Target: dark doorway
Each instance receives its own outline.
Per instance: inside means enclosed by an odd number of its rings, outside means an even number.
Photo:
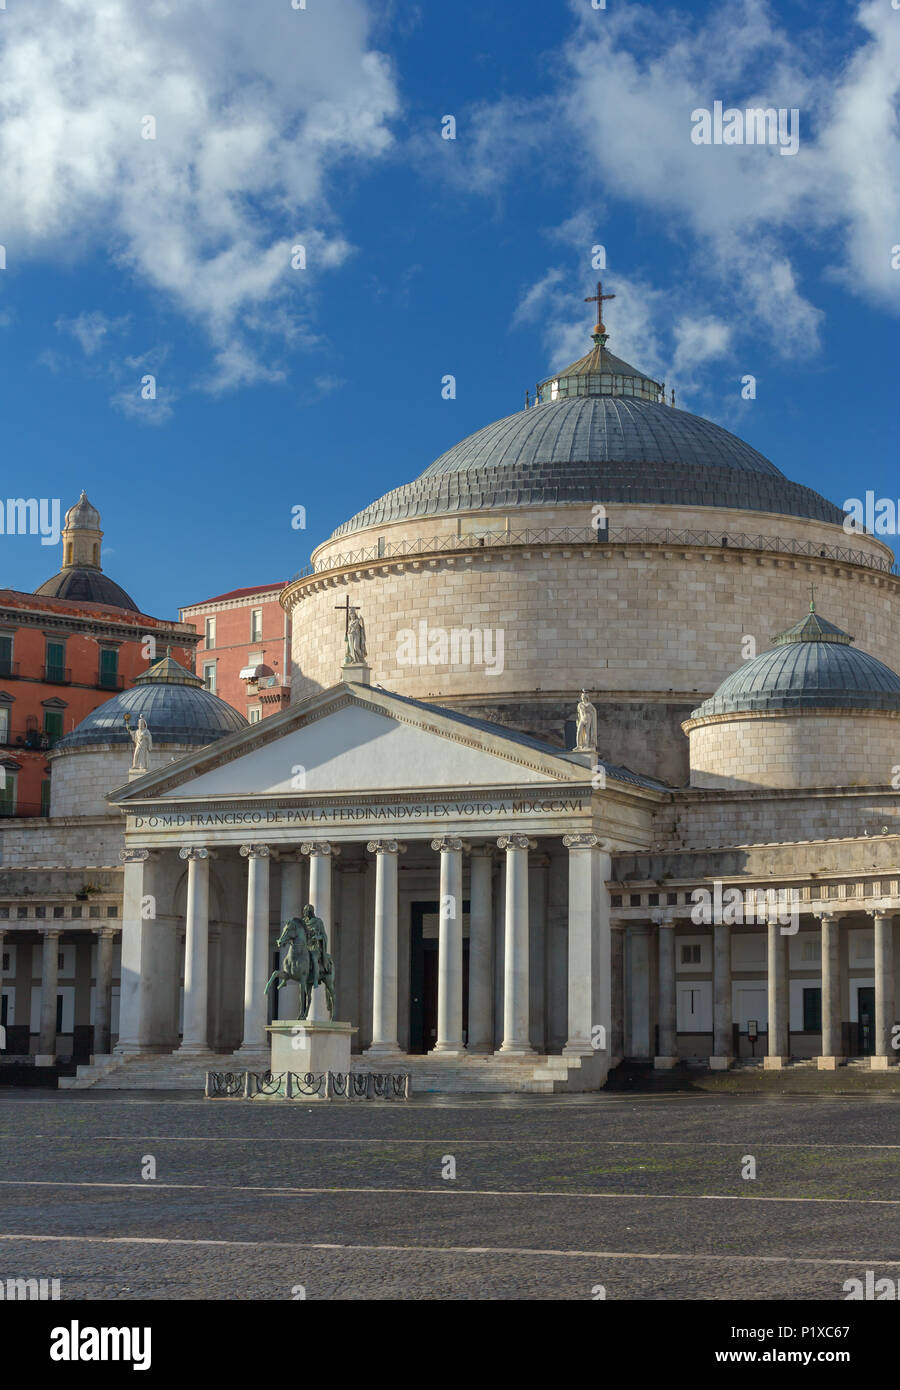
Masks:
[[[435,902],[414,902],[411,906],[410,965],[410,1033],[409,1052],[415,1054],[425,1054],[433,1048],[437,1035],[438,953],[437,924],[440,904]],[[463,945],[463,1038],[467,1039],[468,1017],[469,965],[469,940],[464,936]],[[464,921],[469,911],[469,902],[463,902]]]
[[[875,994],[874,987],[858,987],[858,1055],[868,1056],[873,1054],[875,1045]]]

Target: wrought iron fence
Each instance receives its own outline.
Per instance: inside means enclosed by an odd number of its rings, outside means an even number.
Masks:
[[[235,1098],[279,1097],[287,1100],[317,1097],[324,1099],[408,1099],[411,1093],[410,1073],[347,1072],[303,1073],[248,1072],[206,1072],[205,1097],[214,1099]]]
[[[296,572],[290,582],[339,569],[376,561],[489,548],[522,547],[548,545],[585,545],[638,544],[660,546],[712,547],[831,559],[885,573],[900,574],[900,566],[885,558],[847,546],[750,533],[724,533],[719,531],[661,528],[608,527],[599,529],[566,527],[490,532],[473,535],[443,535],[396,541],[379,540],[375,545],[338,553]]]

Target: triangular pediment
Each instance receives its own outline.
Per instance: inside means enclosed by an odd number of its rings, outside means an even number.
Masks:
[[[591,774],[584,758],[571,756],[513,732],[387,692],[347,683],[194,753],[113,793],[109,799],[124,807],[129,801],[288,796],[337,796],[347,793],[445,788],[526,786],[543,783],[584,782]]]

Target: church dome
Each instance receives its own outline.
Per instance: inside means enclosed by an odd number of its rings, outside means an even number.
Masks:
[[[337,528],[331,539],[393,521],[464,511],[578,503],[682,505],[728,508],[800,517],[841,525],[844,513],[813,490],[788,479],[769,459],[723,427],[665,402],[665,387],[606,350],[606,334],[596,331],[592,351],[538,386],[536,403],[476,431],[436,459],[416,480],[393,490]]]
[[[131,735],[124,719],[127,714],[131,730],[135,729],[141,716],[145,718],[155,744],[175,744],[185,746],[204,746],[246,727],[248,722],[237,710],[206,689],[198,677],[167,656],[139,676],[134,687],[111,698],[93,711],[55,745],[53,755],[89,748],[93,745],[131,744]]]
[[[691,720],[720,715],[834,709],[900,711],[900,676],[876,658],[851,646],[853,639],[836,626],[819,617],[812,605],[808,616],[775,638],[773,648],[752,660],[727,678],[711,697],[692,712]]]
[[[35,590],[35,594],[74,601],[101,604],[138,612],[138,607],[132,598],[115,582],[99,570],[92,567],[73,566],[65,568],[43,583]]]
[[[83,489],[78,501],[68,509],[62,534],[63,548],[63,564],[61,570],[38,587],[34,592],[38,595],[77,602],[100,604],[136,612],[140,611],[131,597],[117,584],[101,571],[101,543],[103,534],[99,512],[89,501]]]

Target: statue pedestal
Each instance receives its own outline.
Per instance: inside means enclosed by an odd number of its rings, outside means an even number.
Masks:
[[[273,1074],[290,1072],[302,1075],[309,1073],[320,1075],[327,1072],[346,1073],[350,1072],[351,1039],[357,1028],[347,1022],[314,1022],[299,1020],[284,1020],[273,1023],[266,1028],[270,1036],[271,1052],[270,1069]]]
[[[341,667],[340,676],[342,682],[352,682],[370,686],[371,680],[371,668],[365,663],[358,663],[354,664],[345,662]]]

